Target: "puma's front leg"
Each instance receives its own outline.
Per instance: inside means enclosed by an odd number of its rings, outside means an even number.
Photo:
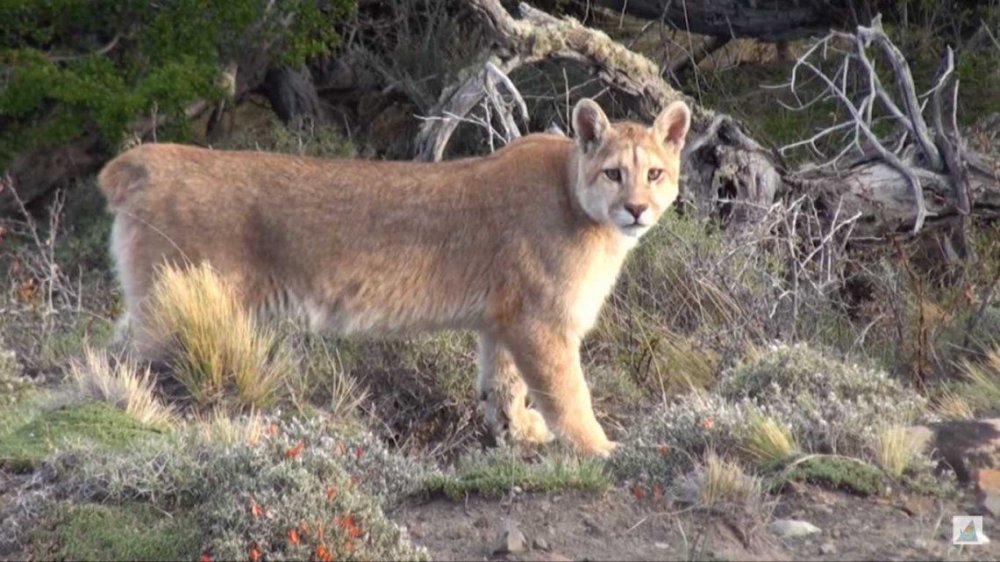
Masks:
[[[528,388],[515,366],[509,352],[493,338],[484,334],[480,336],[479,361],[479,375],[477,381],[477,392],[480,398],[485,404],[485,418],[492,433],[498,437],[507,431],[514,440],[536,443],[544,443],[552,440],[553,436],[540,412],[535,409],[527,407]]]
[[[608,456],[616,444],[608,440],[593,411],[590,393],[583,375],[579,353],[580,340],[568,331],[547,325],[534,324],[513,327],[504,334],[504,342],[508,347],[516,365],[527,384],[533,399],[540,408],[548,424],[562,434],[577,447],[587,453]]]

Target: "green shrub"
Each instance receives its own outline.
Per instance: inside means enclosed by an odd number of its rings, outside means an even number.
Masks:
[[[414,490],[426,471],[422,466],[388,452],[374,437],[366,434],[343,435],[329,429],[319,420],[281,422],[276,418],[264,418],[265,434],[252,443],[220,443],[206,441],[198,435],[147,442],[117,454],[78,452],[62,459],[58,465],[63,487],[77,501],[98,500],[108,504],[145,503],[170,512],[181,508],[207,533],[197,552],[207,550],[217,559],[243,559],[255,548],[265,558],[322,558],[325,551],[339,559],[426,559],[426,553],[410,544],[404,531],[389,521],[381,511],[386,502]]]
[[[198,99],[218,100],[228,93],[217,85],[221,68],[266,44],[275,61],[298,65],[309,57],[327,53],[339,40],[334,23],[354,8],[351,0],[318,3],[306,0],[294,0],[275,3],[252,0],[149,2],[134,0],[96,3],[83,0],[55,0],[47,2],[8,2],[1,5],[0,63],[6,70],[5,88],[0,91],[0,117],[6,125],[0,131],[0,168],[22,149],[61,144],[87,131],[97,130],[111,147],[121,142],[129,122],[140,115],[181,116],[186,105]],[[161,140],[183,130],[162,128],[158,135]],[[186,119],[176,119],[175,127],[186,126]]]
[[[710,451],[725,456],[738,453],[745,440],[747,408],[744,404],[728,402],[714,393],[693,392],[670,402],[656,407],[621,444],[609,461],[614,471],[619,477],[659,483],[667,482],[696,465],[699,459]]]
[[[782,344],[770,348],[754,359],[724,371],[720,381],[719,393],[727,400],[752,404],[777,422],[788,425],[802,446],[818,452],[833,452],[861,455],[874,437],[880,422],[910,423],[920,416],[926,404],[925,399],[890,377],[883,371],[851,363],[847,363],[804,345],[787,346]]]

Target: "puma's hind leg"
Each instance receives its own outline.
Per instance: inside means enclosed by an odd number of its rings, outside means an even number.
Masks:
[[[480,336],[479,361],[479,373],[477,381],[477,392],[485,407],[485,418],[491,432],[498,437],[507,432],[513,440],[535,443],[544,443],[552,440],[553,436],[540,412],[527,406],[528,387],[520,375],[509,352],[493,338],[484,334]]]

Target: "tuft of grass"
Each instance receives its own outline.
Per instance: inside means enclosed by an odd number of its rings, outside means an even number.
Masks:
[[[148,310],[147,332],[139,336],[170,362],[176,377],[199,406],[229,401],[241,406],[261,408],[270,405],[276,399],[282,384],[294,369],[291,353],[274,331],[258,325],[254,318],[238,301],[231,286],[207,264],[182,268],[169,265],[162,267],[152,293]]]
[[[350,367],[354,361],[349,357],[345,360],[344,355],[351,355],[347,350],[344,354],[340,348],[321,337],[306,333],[299,333],[301,344],[296,347],[296,355],[304,358],[295,376],[288,378],[289,394],[302,413],[309,404],[321,405],[325,413],[339,420],[348,420],[354,417],[360,406],[367,398],[367,391],[352,374]]]
[[[80,504],[65,502],[58,505],[52,524],[33,531],[31,541],[34,549],[54,559],[83,560],[190,560],[198,557],[204,537],[195,519],[181,514],[166,514],[147,504],[133,503],[110,505],[87,503]]]
[[[452,473],[446,474],[434,473],[426,477],[424,489],[429,494],[443,494],[456,501],[472,493],[487,497],[500,497],[511,492],[515,486],[526,492],[552,492],[566,490],[600,491],[608,488],[611,482],[600,460],[559,455],[546,458],[536,463],[525,461],[512,450],[498,449],[466,460]]]
[[[881,495],[886,489],[883,475],[879,469],[860,459],[831,455],[812,455],[797,461],[783,472],[784,477],[774,482],[776,488],[783,487],[786,479],[810,483],[856,494],[864,497]]]
[[[1000,408],[1000,346],[988,352],[985,359],[982,363],[976,363],[966,360],[961,362],[962,382],[955,389],[955,395],[960,398],[975,412],[991,412]]]
[[[760,466],[774,466],[779,465],[797,453],[798,446],[788,427],[777,422],[773,418],[759,414],[753,414],[750,418],[747,428],[745,450]]]
[[[706,456],[703,464],[697,471],[700,477],[700,482],[698,499],[702,507],[710,508],[725,504],[747,505],[760,504],[763,497],[763,487],[761,481],[758,477],[746,474],[740,465],[734,461],[723,459],[713,452],[709,452]]]
[[[931,411],[944,420],[967,420],[974,419],[975,415],[975,411],[970,403],[962,394],[951,389],[943,389],[933,401],[931,405]]]
[[[873,456],[876,463],[891,476],[898,479],[922,455],[925,444],[924,440],[906,427],[899,425],[890,425],[881,429],[876,435],[873,448]]]
[[[207,442],[235,445],[259,443],[265,431],[263,420],[259,412],[253,410],[247,415],[235,418],[222,408],[216,407],[209,415],[196,414],[192,425],[199,436]]]
[[[74,360],[70,363],[69,378],[75,392],[75,398],[87,401],[100,401],[122,409],[130,416],[142,424],[153,426],[168,427],[176,418],[173,410],[161,402],[155,395],[153,375],[149,370],[140,372],[135,362],[128,358],[120,357],[113,362],[106,352],[86,348],[82,360]]]
[[[43,461],[53,452],[65,444],[76,442],[88,442],[108,448],[124,448],[139,439],[160,434],[159,430],[141,423],[123,411],[103,403],[91,402],[52,410],[36,415],[29,421],[0,438],[0,465],[17,471],[30,469]]]

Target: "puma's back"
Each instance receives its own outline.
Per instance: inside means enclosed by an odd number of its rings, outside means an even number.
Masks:
[[[573,141],[562,137],[543,135],[524,139],[489,157],[436,164],[315,159],[265,153],[216,151],[170,144],[143,145],[117,158],[103,170],[99,181],[116,215],[113,244],[129,306],[140,301],[150,287],[155,266],[165,261],[197,264],[205,260],[240,287],[249,306],[273,308],[302,308],[315,325],[348,331],[360,329],[382,331],[444,327],[475,327],[495,286],[513,281],[512,268],[548,267],[569,258],[556,249],[578,234],[567,192],[567,169]]]

